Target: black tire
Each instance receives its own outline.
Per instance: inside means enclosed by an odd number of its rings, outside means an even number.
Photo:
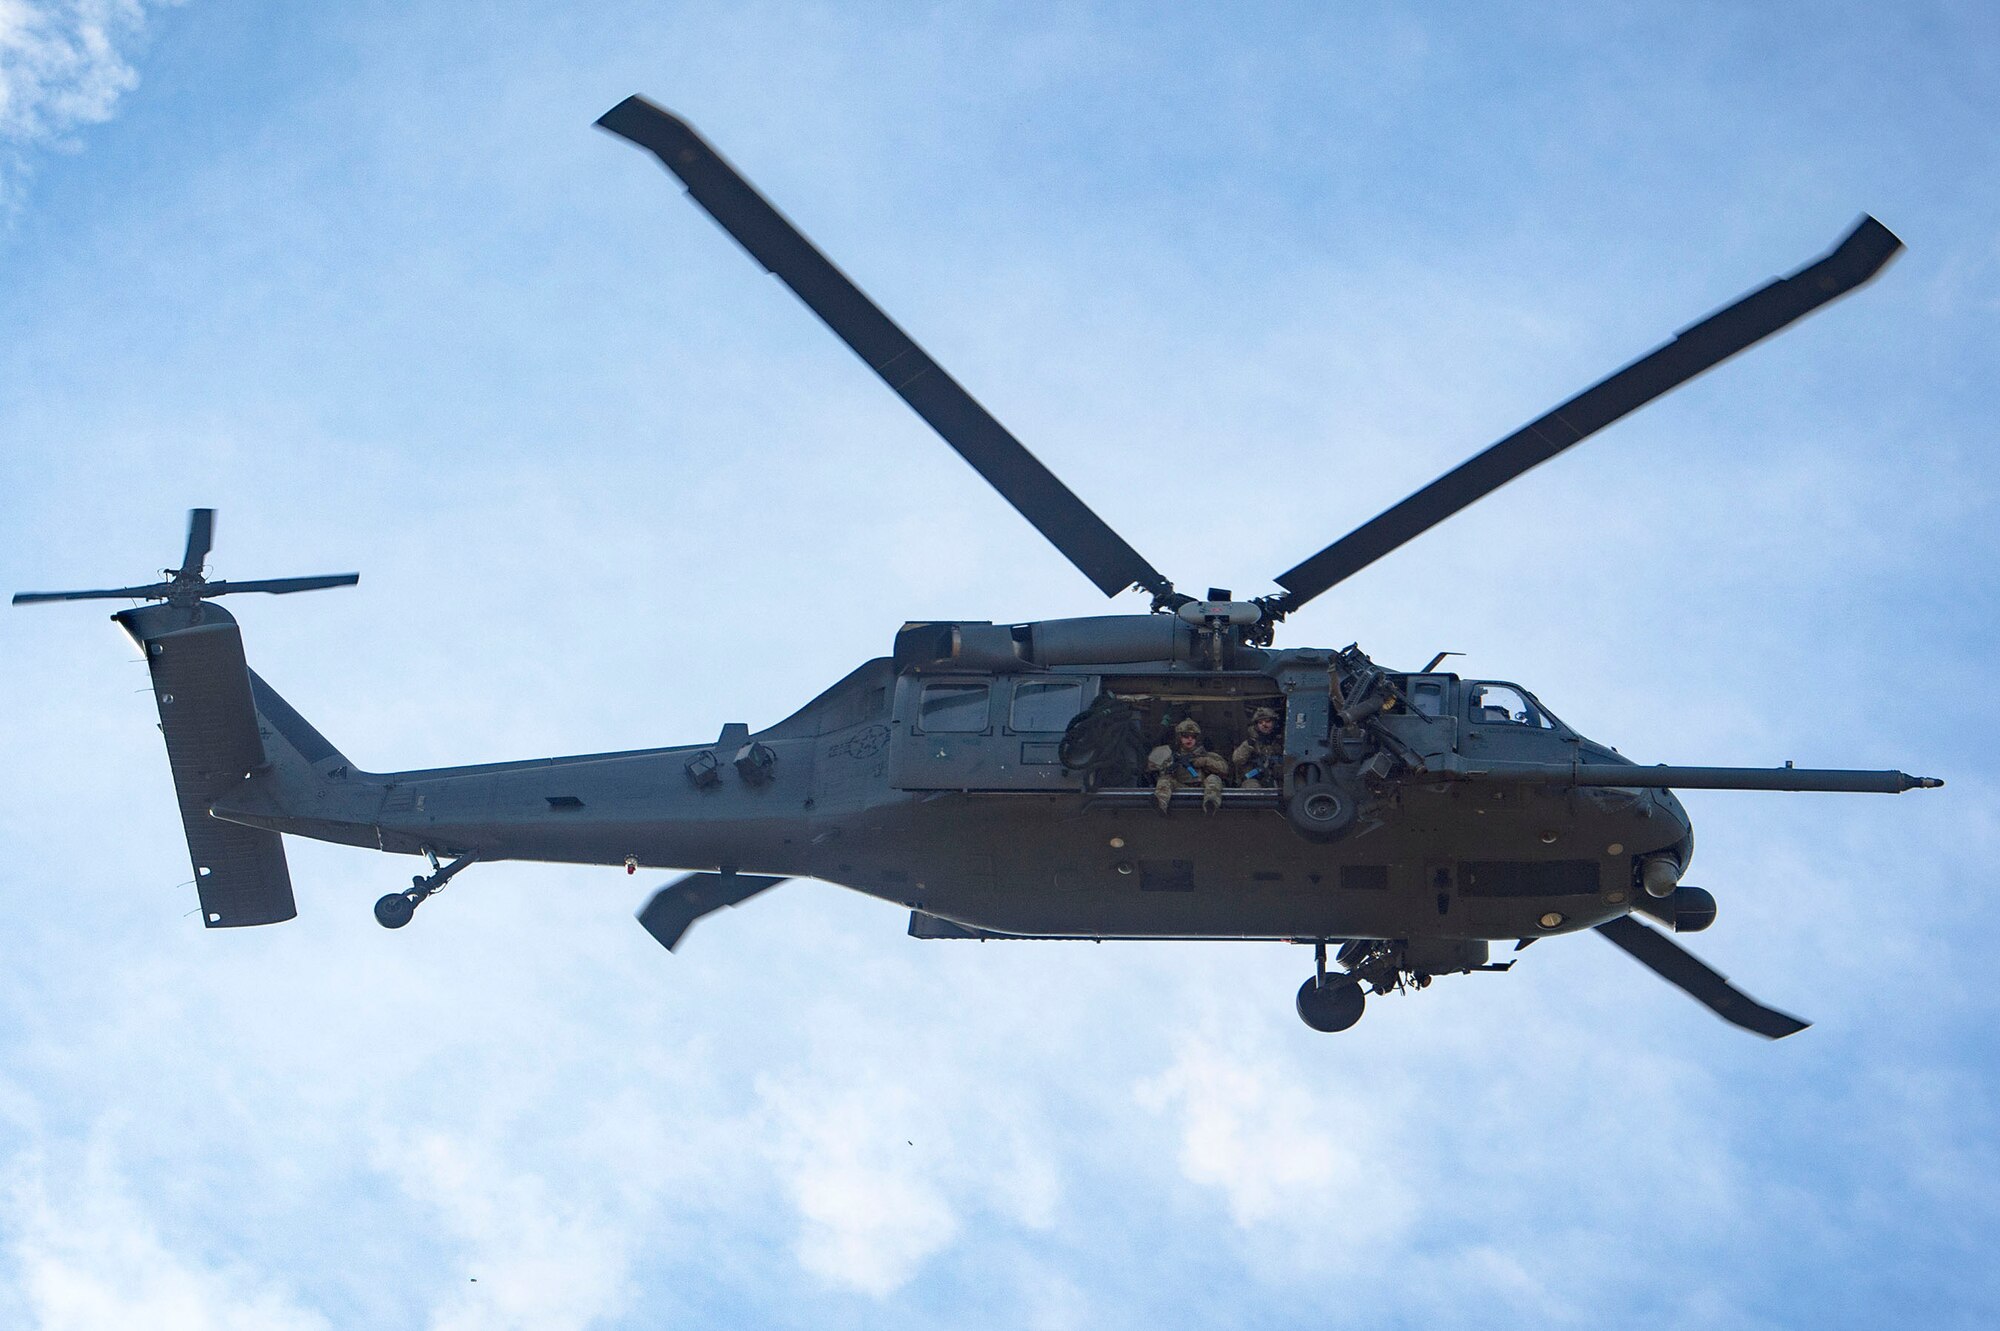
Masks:
[[[1358,804],[1349,792],[1329,781],[1300,784],[1286,802],[1286,813],[1294,828],[1307,839],[1325,842],[1336,840],[1350,830],[1358,816]]]
[[[374,904],[374,914],[379,924],[388,929],[399,929],[408,924],[413,917],[416,905],[406,893],[392,893],[381,898]]]
[[[1316,977],[1307,978],[1299,991],[1296,1002],[1297,1011],[1302,1020],[1314,1030],[1327,1033],[1343,1031],[1355,1025],[1363,1015],[1366,999],[1359,981],[1330,975],[1324,985],[1319,984]]]

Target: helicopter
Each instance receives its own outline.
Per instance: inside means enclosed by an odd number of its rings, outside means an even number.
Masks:
[[[788,718],[760,730],[730,722],[712,742],[479,765],[376,773],[356,766],[248,665],[239,625],[217,598],[355,585],[359,574],[209,582],[214,510],[193,510],[180,566],[143,586],[16,594],[12,601],[139,600],[113,617],[145,654],[206,928],[270,925],[296,917],[285,834],[422,858],[429,871],[374,903],[377,922],[394,930],[471,865],[512,860],[684,871],[645,903],[638,921],[671,952],[697,921],[796,877],[826,880],[909,910],[908,935],[929,940],[1262,940],[1311,945],[1315,962],[1294,1003],[1308,1027],[1329,1033],[1354,1026],[1370,997],[1425,988],[1438,976],[1509,970],[1491,949],[1592,930],[1733,1024],[1775,1040],[1809,1024],[1758,1002],[1669,937],[1708,928],[1719,909],[1712,893],[1685,880],[1695,839],[1676,789],[1897,792],[1943,784],[1897,771],[1640,765],[1573,729],[1519,683],[1460,678],[1440,654],[1418,670],[1386,668],[1360,650],[1277,646],[1278,626],[1316,597],[1544,461],[1874,278],[1902,243],[1866,215],[1826,254],[1706,317],[1273,579],[1280,591],[1242,600],[1223,587],[1183,593],[1080,500],[683,119],[634,95],[596,124],[656,157],[707,214],[786,286],[1102,593],[1147,593],[1147,612],[1000,624],[974,620],[907,622],[886,655],[863,663]],[[1175,745],[1191,725],[1225,754],[1264,721],[1273,720],[1255,781],[1181,780]]]

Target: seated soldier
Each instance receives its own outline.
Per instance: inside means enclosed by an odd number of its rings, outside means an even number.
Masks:
[[[1283,770],[1284,740],[1279,712],[1267,706],[1255,709],[1248,737],[1234,749],[1232,759],[1239,786],[1246,788],[1276,788],[1279,784]]]
[[[1203,791],[1203,811],[1213,813],[1220,807],[1223,781],[1229,770],[1226,760],[1204,747],[1200,725],[1189,717],[1174,726],[1172,743],[1156,746],[1149,758],[1148,771],[1157,775],[1155,790],[1156,802],[1162,813],[1168,812],[1174,789],[1182,787],[1198,787]]]

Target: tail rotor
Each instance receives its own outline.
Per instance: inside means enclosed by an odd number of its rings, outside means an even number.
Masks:
[[[168,580],[131,587],[54,592],[25,592],[13,594],[12,604],[99,599],[136,599],[165,601],[182,609],[193,610],[203,600],[234,593],[251,592],[282,594],[358,584],[358,573],[244,581],[208,581],[202,572],[213,541],[215,509],[199,508],[190,511],[186,546],[181,568],[162,570]]]

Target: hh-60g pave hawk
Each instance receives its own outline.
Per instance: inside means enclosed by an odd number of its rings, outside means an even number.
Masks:
[[[356,582],[357,574],[235,583],[204,580],[213,513],[195,510],[181,567],[150,586],[15,596],[15,601],[129,597],[154,602],[113,616],[145,652],[207,926],[263,925],[296,915],[280,833],[427,857],[431,871],[374,907],[391,929],[472,862],[508,859],[695,870],[655,894],[639,919],[670,950],[696,919],[791,877],[818,877],[909,908],[909,934],[925,939],[1258,939],[1313,943],[1318,964],[1297,995],[1298,1014],[1322,1032],[1351,1027],[1369,994],[1425,986],[1437,975],[1497,969],[1488,946],[1593,929],[1731,1022],[1775,1039],[1806,1024],[1752,1000],[1636,914],[1680,933],[1707,928],[1717,910],[1709,892],[1681,881],[1694,847],[1690,821],[1670,788],[1892,792],[1942,783],[1891,771],[1639,766],[1566,726],[1523,687],[1439,670],[1388,670],[1358,649],[1274,648],[1272,631],[1293,610],[1527,470],[1873,277],[1901,245],[1885,227],[1865,217],[1829,254],[1708,317],[1275,578],[1281,592],[1241,602],[1222,589],[1183,595],[1042,465],[685,123],[636,96],[597,123],[657,156],[715,221],[786,285],[1101,591],[1151,593],[1151,612],[1005,625],[974,621],[908,623],[888,656],[865,663],[788,719],[759,732],[731,723],[709,744],[377,775],[357,768],[248,667],[235,619],[210,601],[228,592],[293,592]],[[1261,707],[1281,717],[1282,743],[1262,788],[1156,790],[1141,773],[1148,751],[1192,719],[1228,753]]]

